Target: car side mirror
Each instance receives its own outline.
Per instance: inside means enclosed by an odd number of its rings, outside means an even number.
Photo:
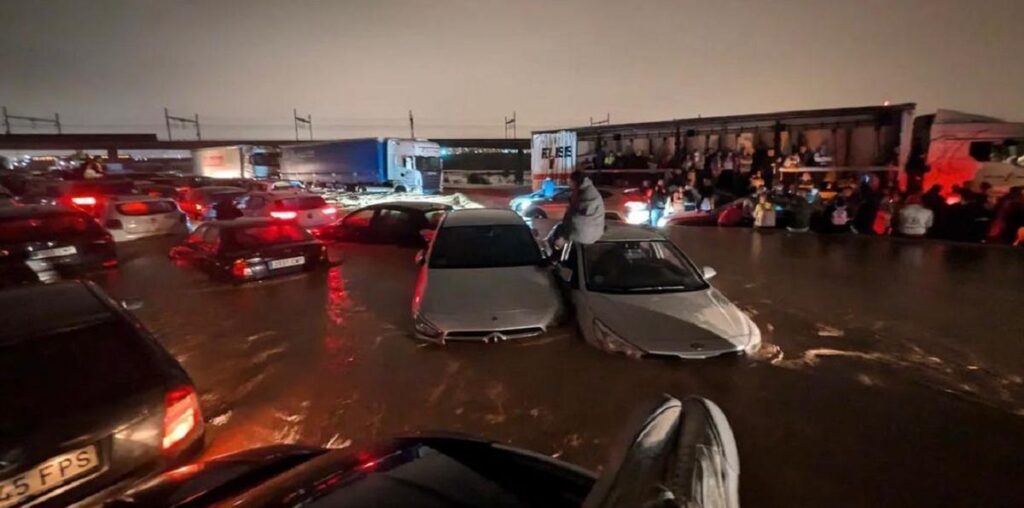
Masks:
[[[432,229],[423,229],[419,231],[419,233],[423,240],[428,244],[430,244],[435,236],[436,230]]]
[[[702,266],[702,274],[704,279],[710,279],[717,275],[717,271],[713,268],[709,266]]]
[[[426,258],[426,251],[421,249],[416,254],[414,259],[417,266],[422,266],[425,264]]]
[[[571,282],[573,274],[573,270],[568,267],[563,265],[559,265],[556,269],[556,273],[559,278],[565,282]]]

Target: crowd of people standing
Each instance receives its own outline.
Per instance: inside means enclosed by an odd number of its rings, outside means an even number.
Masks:
[[[952,194],[943,194],[941,187],[935,186],[924,192],[900,192],[891,173],[864,173],[856,180],[816,180],[806,173],[787,184],[780,177],[782,169],[829,164],[827,148],[814,151],[801,147],[785,158],[771,149],[755,153],[746,169],[740,170],[742,162],[738,153],[726,150],[689,154],[681,166],[667,171],[663,178],[644,184],[649,203],[651,225],[659,225],[663,217],[691,211],[709,211],[724,203],[739,199],[737,206],[720,212],[719,220],[747,220],[756,228],[784,227],[797,232],[813,230],[831,234],[845,233],[943,239],[953,241],[1024,245],[1024,188],[1016,187],[1000,196],[986,183],[954,188]]]

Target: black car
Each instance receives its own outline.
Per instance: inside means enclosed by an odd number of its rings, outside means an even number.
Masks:
[[[274,219],[247,218],[225,221],[215,221],[204,223],[188,236],[183,244],[172,248],[169,254],[171,258],[193,265],[209,274],[215,279],[237,282],[257,280],[278,275],[313,270],[327,263],[327,248],[308,232],[293,221]]]
[[[361,243],[388,244],[413,247],[421,247],[426,244],[425,233],[428,237],[436,228],[445,214],[452,210],[451,206],[437,203],[413,201],[409,202],[391,202],[372,205],[352,211],[335,225],[326,229],[320,238],[333,241]]]
[[[278,507],[283,506],[334,507],[470,508],[475,507],[523,508],[698,506],[738,508],[739,459],[732,431],[721,409],[706,399],[692,398],[680,401],[667,396],[644,411],[636,413],[630,431],[622,436],[601,476],[544,455],[488,441],[452,436],[419,437],[398,439],[364,451],[330,450],[290,445],[255,449],[182,468],[142,485],[108,503],[107,507],[163,507],[186,506]]]
[[[77,274],[85,271],[116,266],[118,262],[113,237],[92,216],[80,210],[54,206],[16,206],[0,209],[0,264],[13,263],[22,264],[26,261],[45,261],[63,275]]]
[[[0,506],[65,506],[83,499],[107,495],[128,483],[192,459],[204,445],[204,426],[194,385],[177,361],[122,307],[89,282],[62,282],[0,291],[0,423]]]

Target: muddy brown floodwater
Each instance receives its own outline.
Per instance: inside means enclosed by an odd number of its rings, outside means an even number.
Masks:
[[[590,349],[569,324],[535,340],[491,345],[422,346],[410,338],[410,304],[416,272],[413,250],[379,246],[339,245],[345,261],[330,271],[239,287],[211,283],[198,273],[175,266],[165,257],[170,238],[121,246],[121,268],[94,278],[116,296],[142,298],[146,306],[136,313],[182,363],[197,382],[210,432],[208,456],[271,443],[292,442],[355,449],[387,436],[440,429],[482,436],[552,455],[597,471],[636,401],[662,393],[708,396],[724,409],[736,432],[742,462],[741,495],[746,506],[1024,506],[1024,293],[1024,253],[1010,249],[846,236],[830,237],[733,229],[672,229],[669,236],[700,265],[713,265],[719,274],[712,282],[752,316],[764,333],[765,346],[757,356],[697,361],[631,360]]]

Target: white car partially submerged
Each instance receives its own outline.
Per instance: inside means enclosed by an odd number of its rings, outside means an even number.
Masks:
[[[553,273],[530,229],[520,217],[510,210],[482,209],[465,209],[449,212],[440,224],[428,250],[417,255],[417,261],[421,266],[412,306],[416,338],[432,342],[465,341],[497,342],[539,335],[565,317],[564,307]]]
[[[184,234],[188,232],[188,218],[175,201],[169,198],[140,195],[117,195],[101,200],[97,214],[98,220],[111,234],[115,242],[122,242],[160,235]]]
[[[709,266],[700,270],[674,245],[658,233],[644,228],[622,225],[609,225],[602,240],[590,245],[574,245],[558,269],[559,275],[569,287],[579,326],[586,341],[604,350],[639,357],[648,355],[687,358],[707,358],[730,353],[755,352],[761,345],[761,335],[757,325],[743,312],[706,281],[716,273]]]

